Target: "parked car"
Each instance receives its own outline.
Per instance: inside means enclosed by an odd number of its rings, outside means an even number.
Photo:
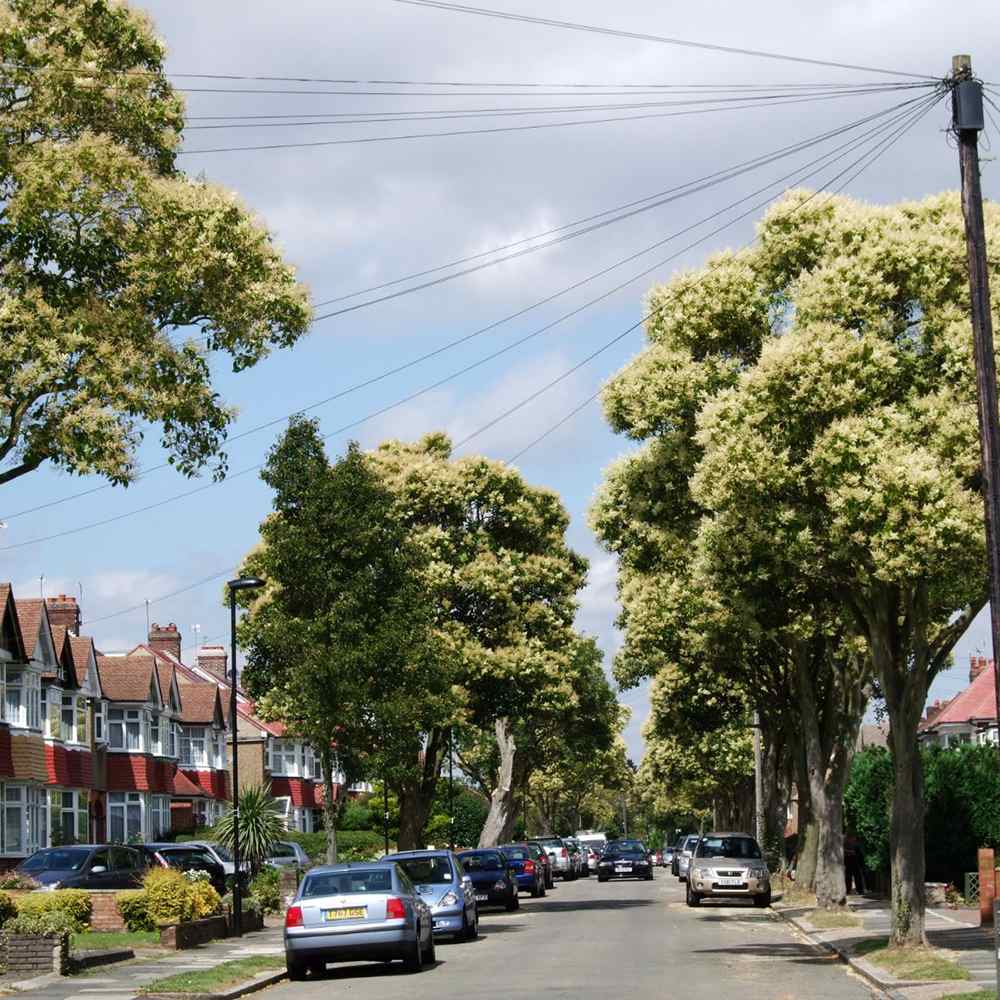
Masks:
[[[540,837],[538,838],[531,838],[531,842],[536,843],[545,850],[551,860],[553,877],[557,875],[567,881],[572,880],[576,877],[568,848],[561,837]]]
[[[607,836],[602,832],[589,830],[585,831],[578,831],[575,838],[584,846],[594,851],[599,857],[608,842]]]
[[[653,869],[646,847],[638,840],[622,840],[609,843],[599,862],[598,877],[600,883],[616,878],[638,878],[649,880],[653,879]]]
[[[581,843],[574,838],[570,837],[563,838],[569,850],[576,874],[576,877],[584,877],[589,876],[590,872],[587,860],[587,852]]]
[[[652,855],[652,862],[655,866],[659,867],[663,867],[663,854],[662,850],[656,850]]]
[[[49,848],[37,851],[18,865],[17,872],[28,876],[47,888],[114,889],[132,889],[139,885],[150,864],[138,849],[120,845],[98,845],[90,844]]]
[[[235,875],[235,860],[231,852],[223,845],[217,842],[209,841],[185,841],[186,846],[204,848],[216,861],[222,865],[227,876]],[[249,865],[244,859],[241,863],[241,870],[245,873],[249,873]]]
[[[400,958],[409,972],[419,972],[425,962],[434,963],[435,957],[431,910],[399,865],[376,862],[317,867],[307,873],[286,913],[284,939],[286,962],[289,979],[303,980],[307,973],[322,974],[328,962],[353,961],[391,961]]]
[[[528,847],[534,852],[533,856],[536,864],[541,866],[543,871],[544,881],[546,889],[554,889],[554,875],[552,858],[545,849],[539,844],[533,841],[527,841]]]
[[[478,937],[478,908],[471,879],[466,878],[460,862],[452,852],[447,850],[423,850],[386,855],[381,861],[397,863],[415,885],[419,895],[430,907],[433,917],[433,931],[435,935],[453,935],[462,940],[473,940]]]
[[[503,906],[510,912],[519,909],[518,884],[517,876],[504,851],[495,849],[476,849],[458,852],[457,856],[467,877],[471,880],[476,900],[478,906]]]
[[[679,852],[676,854],[677,876],[682,882],[686,880],[688,872],[691,856],[700,838],[699,835],[688,835],[684,840]]]
[[[211,884],[223,896],[226,892],[226,873],[222,864],[218,861],[203,847],[187,843],[155,843],[143,845],[153,863],[158,863],[184,871],[202,870],[208,873]]]
[[[767,907],[771,901],[771,889],[768,869],[759,846],[754,838],[746,833],[708,833],[700,838],[691,861],[686,890],[687,906],[697,906],[705,897],[738,898],[752,898],[756,907]]]
[[[297,866],[304,869],[311,865],[311,859],[302,846],[296,842],[288,841],[276,841],[270,846],[266,863],[276,867],[288,867]]]
[[[662,854],[662,866],[673,868],[673,861],[675,850],[674,846],[670,845],[664,848]]]
[[[589,872],[587,873],[596,873],[598,870],[601,853],[593,847],[585,847]]]
[[[503,845],[501,849],[507,858],[510,866],[515,875],[519,890],[529,892],[533,898],[545,897],[546,892],[545,870],[541,862],[537,860],[537,846],[525,843]]]

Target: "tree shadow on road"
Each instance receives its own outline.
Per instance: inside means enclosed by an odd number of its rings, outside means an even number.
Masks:
[[[788,942],[763,942],[758,943],[715,948],[691,949],[691,954],[716,955],[725,955],[734,957],[749,956],[788,961],[798,964],[817,965],[837,964],[837,956],[820,953],[813,947],[808,945]]]
[[[597,911],[604,910],[619,910],[656,905],[657,900],[642,898],[607,898],[609,899],[565,901],[544,901],[531,909],[547,912]]]

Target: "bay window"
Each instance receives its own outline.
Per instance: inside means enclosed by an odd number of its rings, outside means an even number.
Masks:
[[[297,742],[288,740],[272,740],[270,746],[270,769],[272,774],[280,776],[298,776],[298,763]]]
[[[150,720],[150,752],[157,756],[163,756],[163,749],[161,739],[161,719],[158,714],[152,713]]]
[[[52,715],[55,719],[55,711],[59,712],[59,723],[57,732],[51,732],[50,735],[57,735],[65,742],[86,743],[88,738],[87,729],[87,714],[86,699],[81,696],[69,694],[63,694],[61,698],[61,708],[54,705]],[[50,691],[50,699],[55,695],[55,691]]]
[[[208,767],[208,749],[206,739],[206,731],[204,727],[182,727],[180,737],[180,762],[182,766],[193,767]]]
[[[88,795],[87,791],[63,791],[55,790],[50,793],[51,830],[53,846],[87,842],[89,837]]]
[[[142,723],[140,711],[131,709],[117,709],[111,708],[108,713],[108,725],[110,748],[115,749],[142,751]]]
[[[108,797],[108,822],[109,840],[113,843],[126,843],[133,840],[143,838],[143,794],[136,792],[109,792]]]
[[[7,784],[0,791],[3,805],[2,842],[2,850],[5,855],[26,855],[48,845],[48,817],[46,789],[34,786]]]
[[[154,839],[158,839],[170,833],[171,829],[170,800],[168,796],[158,795],[152,795],[150,802],[150,836]]]
[[[11,670],[7,668],[4,703],[5,718],[13,727],[35,729],[41,729],[42,724],[41,711],[41,676],[31,671],[22,669]]]

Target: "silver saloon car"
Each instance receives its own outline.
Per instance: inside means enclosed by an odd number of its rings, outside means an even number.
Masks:
[[[698,906],[703,899],[726,898],[750,898],[757,907],[768,907],[772,901],[769,870],[756,839],[745,833],[725,833],[707,833],[700,840],[691,859],[686,890],[687,906]]]
[[[432,915],[406,874],[396,864],[375,862],[316,867],[306,874],[286,914],[284,936],[287,969],[290,980],[303,980],[309,971],[318,976],[324,971],[328,962],[402,960],[408,971],[419,972],[424,964],[435,962]]]
[[[418,850],[384,856],[382,862],[396,862],[414,884],[421,899],[430,907],[433,917],[433,931],[436,936],[450,936],[462,940],[474,940],[478,937],[479,917],[474,887],[470,878],[466,876],[459,860],[453,852],[446,850]]]

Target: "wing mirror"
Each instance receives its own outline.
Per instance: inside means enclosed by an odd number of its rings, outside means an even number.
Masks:
[[[90,872],[92,874],[99,874],[104,873],[108,870],[105,866],[101,865],[96,865],[91,867]]]
[[[462,877],[462,882],[465,884],[472,884],[472,880],[470,875],[464,874]]]

